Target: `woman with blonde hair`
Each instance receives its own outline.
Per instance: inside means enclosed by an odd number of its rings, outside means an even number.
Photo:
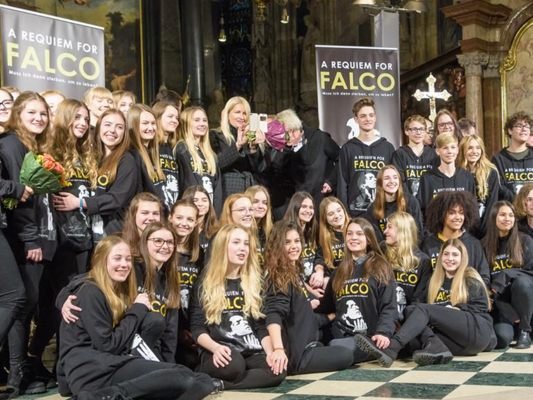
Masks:
[[[392,336],[389,347],[379,348],[369,339],[362,335],[357,335],[356,340],[360,347],[376,358],[382,366],[389,367],[397,357],[400,350],[417,337],[422,348],[413,353],[413,360],[419,365],[442,364],[450,362],[454,355],[459,356],[474,355],[486,349],[494,338],[489,297],[485,284],[476,270],[468,266],[468,253],[460,239],[450,239],[443,244],[436,266],[428,285],[427,304],[417,303],[406,308],[405,320],[400,329]]]
[[[252,207],[254,211],[254,217],[257,227],[258,243],[261,248],[263,253],[269,235],[272,229],[273,223],[270,196],[268,190],[263,186],[255,185],[248,188],[244,193],[252,198]]]
[[[138,164],[138,168],[141,172],[142,191],[152,193],[156,195],[163,201],[167,200],[167,196],[164,189],[166,180],[166,177],[161,168],[159,152],[159,143],[156,134],[156,121],[155,116],[151,108],[142,104],[136,104],[130,108],[128,115],[128,125],[130,141],[133,147],[132,151]],[[177,194],[171,193],[169,202],[164,202],[168,209],[177,198]]]
[[[275,372],[270,360],[273,350],[271,342],[264,325],[262,290],[262,275],[254,248],[250,239],[249,231],[232,223],[222,227],[215,237],[211,247],[213,256],[206,266],[194,296],[191,312],[191,329],[194,338],[202,349],[199,370],[224,381],[224,389],[237,389],[276,386],[284,379],[283,371]]]
[[[412,216],[405,212],[397,211],[388,217],[385,231],[384,252],[385,257],[392,267],[397,285],[396,292],[396,297],[400,321],[404,319],[403,313],[406,307],[411,304],[417,302],[425,302],[427,285],[432,273],[431,263],[427,255],[422,252],[418,247],[418,237],[416,224]]]
[[[254,139],[247,136],[249,129],[250,106],[247,100],[242,97],[236,96],[229,99],[221,113],[221,125],[219,129],[210,132],[210,139],[211,145],[217,156],[222,175],[224,197],[234,193],[243,192],[250,186],[254,185],[256,181],[254,175],[263,171],[264,165],[263,143],[265,142],[264,132],[256,131]]]
[[[111,91],[104,87],[97,86],[89,89],[85,92],[82,100],[87,106],[89,110],[90,114],[90,133],[94,133],[94,129],[98,121],[104,112],[108,110],[113,108],[114,104],[113,96]]]
[[[387,223],[388,216],[397,211],[403,212],[407,212],[412,215],[417,225],[418,233],[419,238],[423,236],[423,219],[418,202],[410,193],[404,191],[401,176],[397,168],[393,165],[389,164],[380,169],[377,175],[376,194],[375,199],[370,205],[363,217],[369,221],[374,227],[378,241],[382,241],[384,237],[384,233]]]
[[[126,90],[114,90],[112,94],[114,104],[114,108],[120,110],[126,117],[128,114],[130,109],[136,102],[136,97],[134,93],[130,91]]]
[[[479,206],[479,212],[480,222],[479,231],[481,237],[485,234],[488,215],[493,205],[498,199],[500,183],[498,171],[496,167],[487,157],[483,140],[477,135],[465,136],[461,141],[459,145],[459,154],[457,160],[457,166],[470,172],[475,177],[475,193]]]
[[[135,275],[132,271],[132,259],[129,246],[119,237],[111,235],[99,242],[95,249],[88,278],[81,286],[76,294],[83,311],[75,323],[62,323],[59,352],[58,375],[63,393],[71,392],[80,398],[103,398],[160,399],[202,399],[216,388],[215,383],[204,374],[194,373],[184,366],[145,359],[131,354],[132,346],[137,343],[136,336],[145,320],[150,314],[152,307],[148,293],[138,293]]]
[[[180,180],[179,166],[173,154],[173,149],[178,141],[178,134],[179,118],[181,107],[181,102],[178,104],[175,102],[161,100],[153,104],[152,111],[156,118],[157,130],[157,135],[159,146],[159,164],[166,178],[165,191],[165,202],[168,208],[180,197],[184,188],[179,186]]]
[[[185,109],[180,115],[180,139],[173,151],[179,166],[181,180],[180,187],[188,187],[194,185],[202,185],[209,194],[215,209],[220,212],[223,200],[222,193],[222,183],[220,177],[220,169],[217,163],[217,157],[211,146],[208,135],[208,123],[207,116],[203,108],[197,106],[193,106]]]
[[[344,257],[344,250],[345,244],[344,235],[349,219],[347,212],[342,202],[338,199],[334,197],[326,197],[321,201],[319,212],[319,246],[315,260],[314,271],[309,280],[309,284],[314,288],[325,288],[331,272],[337,268],[340,264]]]

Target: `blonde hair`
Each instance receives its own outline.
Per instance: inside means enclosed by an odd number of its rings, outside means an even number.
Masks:
[[[495,166],[487,157],[484,143],[481,137],[477,135],[473,135],[469,136],[465,136],[461,141],[459,147],[459,152],[457,160],[457,166],[469,171],[474,175],[476,182],[476,192],[478,198],[484,201],[489,194],[488,179],[492,170],[497,171]],[[466,157],[469,145],[474,141],[476,141],[480,147],[481,151],[480,159],[474,165],[470,166]]]
[[[124,90],[117,90],[112,92],[112,96],[114,103],[114,107],[118,109],[119,107],[120,100],[125,97],[129,97],[132,99],[132,103],[135,104],[136,102],[136,97],[134,93],[130,91]]]
[[[65,99],[58,105],[57,109],[49,148],[52,155],[58,162],[62,164],[65,170],[67,179],[75,175],[75,170],[80,164],[87,173],[91,186],[95,188],[98,175],[98,163],[95,148],[95,137],[89,133],[89,121],[87,121],[87,130],[85,134],[82,138],[78,138],[71,132],[78,110],[84,108],[89,116],[89,110],[85,104],[75,99]]]
[[[326,197],[320,202],[319,213],[319,244],[322,249],[324,258],[327,268],[332,269],[333,267],[333,255],[331,247],[335,239],[335,235],[333,230],[327,222],[327,207],[331,204],[337,204],[341,206],[345,216],[345,221],[341,232],[345,232],[349,222],[349,217],[343,204],[340,200],[335,197]]]
[[[220,215],[219,222],[219,226],[225,226],[223,225],[233,224],[238,225],[233,218],[232,213],[232,209],[235,202],[242,198],[245,198],[249,200],[252,205],[254,200],[248,194],[244,193],[234,193],[229,195],[224,202],[222,210]],[[252,227],[250,228],[255,239],[257,231],[257,226],[254,218],[252,218]]]
[[[150,178],[152,181],[159,180],[165,180],[165,176],[161,168],[159,160],[159,143],[157,137],[155,137],[145,146],[142,142],[140,127],[141,113],[146,112],[154,117],[154,124],[155,122],[155,116],[150,107],[142,104],[134,104],[130,109],[127,116],[130,140],[133,146],[139,153]]]
[[[207,118],[207,114],[203,108],[198,106],[193,106],[185,109],[180,115],[180,142],[184,142],[184,143],[192,158],[193,162],[193,171],[201,175],[204,172],[202,167],[203,161],[198,150],[197,149],[191,127],[194,113],[197,111],[201,111]],[[207,166],[207,171],[209,175],[214,176],[217,170],[217,166],[216,155],[211,147],[208,132],[200,140],[198,146],[205,159]]]
[[[526,205],[525,203],[529,194],[533,189],[533,183],[526,183],[521,187],[519,191],[515,197],[513,204],[515,208],[516,212],[516,217],[519,219],[529,216],[526,210]]]
[[[153,104],[152,109],[156,119],[158,136],[159,144],[163,144],[167,142],[167,135],[168,137],[168,143],[173,149],[179,139],[178,130],[179,132],[179,124],[173,132],[166,133],[163,129],[161,120],[163,115],[168,107],[173,107],[177,112],[177,117],[179,121],[179,119],[181,108],[174,102],[167,100],[160,100]]]
[[[124,115],[121,111],[114,109],[107,109],[98,120],[95,129],[95,135],[97,143],[96,148],[97,148],[100,162],[99,169],[99,175],[108,175],[109,183],[113,183],[115,179],[119,164],[122,158],[129,149],[130,147],[130,138],[128,132],[127,124]],[[104,118],[113,114],[118,115],[121,117],[124,123],[124,132],[122,141],[112,150],[111,154],[106,157],[105,154],[105,147],[100,137],[101,124]]]
[[[410,271],[417,267],[420,261],[414,252],[416,248],[418,240],[418,233],[416,223],[413,217],[409,213],[398,211],[388,217],[387,222],[395,227],[397,232],[397,242],[393,245],[387,245],[385,251],[385,256],[390,263],[393,269],[405,272]]]
[[[113,96],[111,91],[104,87],[100,87],[96,86],[98,87],[93,87],[89,89],[85,92],[82,100],[85,104],[89,105],[96,97],[107,99],[112,101],[113,102],[114,101]]]
[[[479,273],[473,268],[468,266],[468,253],[466,248],[460,239],[448,239],[441,247],[438,259],[434,270],[428,285],[428,295],[427,300],[429,304],[433,304],[442,285],[446,276],[442,261],[443,254],[446,248],[450,246],[457,248],[461,254],[461,261],[456,271],[452,281],[450,292],[450,302],[452,306],[468,303],[468,280],[475,281],[484,288],[488,306],[490,306],[489,296],[485,285]]]
[[[453,143],[458,143],[458,140],[457,136],[452,133],[448,132],[447,132],[439,134],[436,138],[435,143],[437,149],[443,148],[443,147]]]
[[[247,188],[244,194],[250,197],[253,205],[255,194],[262,191],[265,195],[267,200],[267,211],[265,216],[260,221],[256,221],[258,224],[258,228],[262,229],[267,239],[271,232],[273,227],[271,205],[271,200],[270,195],[268,191],[264,186],[258,185],[254,185]]]
[[[231,127],[229,121],[229,114],[235,106],[240,105],[244,107],[245,115],[246,119],[248,120],[251,112],[250,104],[248,102],[245,98],[238,96],[234,96],[227,101],[221,113],[221,123],[220,130],[222,133],[227,144],[229,145],[235,141],[235,139],[231,132]]]
[[[123,239],[115,235],[110,235],[101,240],[97,245],[92,256],[91,265],[88,275],[89,279],[94,282],[99,289],[103,292],[112,314],[113,326],[115,326],[119,323],[128,307],[132,305],[137,295],[137,286],[135,274],[132,267],[127,279],[123,282],[114,282],[109,275],[107,268],[107,260],[110,253],[115,246],[122,243],[127,244]],[[133,267],[131,261],[129,266]]]
[[[241,267],[240,272],[241,286],[244,293],[244,299],[243,312],[247,317],[251,317],[255,319],[263,318],[264,314],[261,312],[262,306],[262,276],[256,252],[255,243],[253,236],[249,231],[236,225],[231,224],[222,227],[215,237],[211,246],[213,255],[206,266],[204,278],[201,285],[200,301],[204,310],[207,324],[220,324],[222,312],[226,307],[226,299],[225,295],[226,283],[226,277],[229,269],[228,248],[231,233],[237,230],[241,230],[247,233],[249,239],[249,254],[245,265]]]

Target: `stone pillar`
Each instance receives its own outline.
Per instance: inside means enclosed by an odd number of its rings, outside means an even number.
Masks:
[[[190,75],[190,83],[189,88],[191,105],[203,105],[205,98],[204,67],[203,42],[203,22],[201,16],[201,1],[181,1],[181,9],[182,27],[183,53],[185,82]]]
[[[501,109],[502,105],[501,98],[501,80],[499,70],[501,64],[502,56],[497,54],[489,55],[488,62],[483,72],[483,90],[484,127],[484,131],[478,131],[484,137],[487,154],[492,154],[498,151],[501,147],[501,128],[502,124]],[[484,132],[493,132],[495,135],[488,135]],[[500,131],[500,135],[496,134]]]
[[[463,54],[457,56],[460,65],[465,69],[466,89],[467,93],[466,102],[466,116],[476,122],[478,128],[478,132],[483,132],[483,111],[482,74],[482,70],[485,65],[487,65],[489,56],[485,53],[475,52]]]

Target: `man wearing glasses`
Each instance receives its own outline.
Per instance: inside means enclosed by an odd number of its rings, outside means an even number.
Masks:
[[[506,122],[504,128],[509,138],[509,145],[494,156],[492,162],[497,166],[501,181],[500,198],[505,200],[512,201],[520,188],[527,183],[533,183],[533,149],[529,148],[527,145],[531,132],[531,118],[524,112],[517,112],[509,117]]]
[[[416,196],[418,192],[419,183],[422,175],[431,168],[435,161],[436,154],[432,146],[424,145],[424,138],[427,133],[426,128],[425,118],[419,115],[412,115],[405,120],[404,127],[405,134],[408,138],[408,144],[401,146],[393,153],[392,162],[397,168],[402,175],[404,186],[411,195]]]

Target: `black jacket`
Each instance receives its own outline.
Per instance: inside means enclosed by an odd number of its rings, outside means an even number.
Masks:
[[[468,253],[469,265],[478,271],[478,272],[487,286],[490,284],[490,279],[489,268],[481,242],[468,232],[465,231],[459,238],[462,241],[466,248]],[[438,257],[439,256],[441,247],[444,242],[438,235],[431,234],[425,238],[421,246],[421,250],[429,256],[432,268],[435,268]]]
[[[61,339],[59,347],[58,378],[66,376],[66,383],[72,393],[77,395],[81,390],[92,391],[111,386],[111,379],[115,371],[135,358],[129,355],[133,339],[148,312],[148,308],[141,304],[134,304],[128,309],[118,325],[114,326],[111,311],[103,293],[93,282],[85,282],[76,293],[77,303],[83,310],[76,322],[68,324],[63,321],[61,322],[60,333]]]
[[[357,138],[354,138],[345,143],[341,148],[337,170],[337,196],[343,203],[347,209],[348,213],[353,217],[363,214],[375,199],[376,183],[378,171],[384,166],[390,163],[394,149],[392,144],[382,137],[378,139],[370,145],[365,144]]]
[[[126,152],[123,156],[119,163],[114,181],[110,184],[106,175],[99,176],[96,189],[93,196],[85,199],[87,207],[87,213],[92,219],[93,234],[95,241],[100,240],[103,234],[103,229],[106,229],[109,225],[113,226],[122,224],[124,214],[134,196],[141,191],[140,173],[139,168],[134,156],[131,152]]]
[[[425,216],[425,211],[431,200],[437,195],[442,192],[449,191],[466,191],[475,195],[475,180],[471,173],[461,168],[457,168],[455,173],[453,176],[449,177],[441,172],[438,168],[436,168],[428,171],[421,177],[419,191],[417,197],[420,204],[420,209]]]
[[[209,175],[205,161],[202,167],[203,173],[198,173],[194,171],[192,157],[184,142],[179,142],[173,150],[174,156],[177,160],[180,173],[180,181],[179,185],[182,190],[186,190],[190,186],[199,185],[205,188],[212,197],[211,201],[218,215],[221,212],[224,199],[223,197],[222,184],[220,172],[218,164],[214,175]],[[199,151],[201,158],[204,155]]]
[[[487,222],[493,205],[498,201],[498,197],[500,192],[500,181],[498,171],[493,169],[490,173],[488,179],[487,183],[489,192],[486,198],[482,201],[477,194],[477,180],[476,183],[476,187],[475,191],[476,197],[479,207],[480,218],[479,233],[478,237],[481,237],[485,234]]]
[[[523,159],[519,160],[515,159],[508,150],[508,148],[504,148],[498,153],[493,156],[492,161],[496,166],[498,170],[501,182],[500,195],[500,199],[508,200],[512,202],[515,196],[523,185],[527,183],[533,183],[533,149],[528,148],[528,154]]]
[[[405,145],[400,147],[393,153],[391,162],[396,166],[402,176],[404,186],[413,196],[417,196],[421,177],[424,173],[433,168],[436,159],[438,158],[432,146],[425,146],[421,155],[419,156],[415,154],[410,146]]]
[[[380,334],[391,338],[395,329],[395,322],[398,318],[396,298],[396,281],[391,281],[386,284],[380,283],[373,278],[364,277],[364,262],[368,259],[365,257],[354,262],[351,276],[344,282],[341,291],[334,292],[332,285],[336,271],[328,282],[324,295],[316,312],[328,314],[334,312],[336,315],[332,325],[332,333],[335,338],[350,336],[359,333],[369,335]]]

